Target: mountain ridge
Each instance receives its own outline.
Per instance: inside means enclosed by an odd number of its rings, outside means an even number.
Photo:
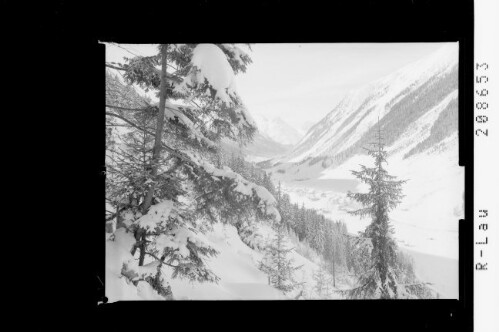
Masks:
[[[377,123],[379,118],[380,126],[388,132],[393,132],[386,143],[391,144],[395,142],[411,124],[433,108],[440,101],[452,94],[457,101],[457,86],[458,66],[457,45],[451,44],[442,47],[432,54],[420,60],[405,66],[395,72],[350,92],[320,121],[311,127],[306,134],[284,158],[279,159],[280,162],[302,162],[306,159],[319,158],[328,158],[344,159],[359,152],[372,134],[372,129]],[[452,110],[446,113],[452,113],[452,118],[457,117],[457,102],[451,104]],[[445,136],[457,130],[456,126],[449,129]]]

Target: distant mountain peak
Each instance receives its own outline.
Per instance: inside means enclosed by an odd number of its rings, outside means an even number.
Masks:
[[[279,117],[269,118],[263,115],[259,114],[254,114],[253,117],[258,127],[260,134],[265,137],[269,138],[278,143],[286,145],[294,145],[302,138],[303,134],[298,130]]]

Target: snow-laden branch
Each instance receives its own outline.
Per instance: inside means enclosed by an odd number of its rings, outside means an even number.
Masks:
[[[176,118],[189,129],[191,136],[192,137],[204,143],[210,147],[216,147],[216,144],[207,138],[195,127],[193,123],[188,117],[184,115],[183,110],[179,106],[167,101],[165,107],[165,114],[167,118],[174,119]]]
[[[276,207],[277,205],[277,201],[269,191],[265,187],[257,185],[245,179],[239,174],[233,171],[225,165],[223,169],[218,169],[209,163],[202,161],[204,170],[209,174],[215,177],[231,179],[235,185],[232,189],[237,193],[249,197],[258,198],[260,210],[265,214],[272,217],[275,221],[279,222],[281,221],[281,217]]]
[[[189,151],[181,152],[170,147],[162,142],[162,146],[170,153],[194,168],[205,172],[215,177],[232,179],[235,184],[234,190],[242,195],[255,198],[260,202],[259,206],[262,212],[272,217],[275,221],[280,222],[281,218],[279,213],[276,207],[277,203],[274,197],[270,194],[266,188],[257,185],[246,180],[240,175],[227,167],[223,169],[217,169],[210,163],[199,159]],[[144,132],[154,137],[154,133],[135,124],[124,117],[114,113],[106,112],[106,115],[112,116],[124,121],[135,128]],[[174,104],[171,108],[175,108]]]
[[[215,97],[227,104],[231,103],[231,96],[235,98],[235,84],[234,73],[225,55],[221,49],[215,45],[211,44],[199,44],[194,48],[191,63],[192,67],[182,82],[175,87],[175,90],[180,93],[188,93],[188,86],[204,85],[205,81],[217,92]]]

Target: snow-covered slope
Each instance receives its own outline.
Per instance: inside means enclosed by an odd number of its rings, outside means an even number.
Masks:
[[[219,283],[191,283],[181,279],[172,279],[170,283],[175,298],[180,300],[187,299],[209,300],[217,299],[221,300],[228,299],[286,299],[287,297],[276,289],[268,285],[267,279],[267,275],[258,269],[258,263],[262,258],[262,253],[253,250],[241,241],[235,227],[228,225],[216,224],[213,230],[207,234],[206,238],[210,241],[210,245],[220,253],[214,258],[209,259],[207,264],[220,279]]]
[[[298,129],[302,135],[303,138],[309,130],[315,123],[316,122],[310,121],[305,121]]]
[[[268,285],[268,275],[257,268],[264,254],[261,250],[251,248],[243,242],[234,226],[217,223],[212,230],[206,233],[202,238],[212,247],[218,251],[218,255],[205,260],[206,265],[221,279],[218,283],[206,282],[202,283],[189,281],[184,279],[168,279],[175,300],[270,300],[293,299],[303,291],[304,298],[308,299],[319,298],[314,290],[315,282],[313,275],[319,268],[317,263],[310,260],[299,254],[296,250],[292,250],[289,254],[294,266],[303,266],[296,272],[295,277],[298,282],[304,282],[303,287],[285,295],[280,291]],[[120,268],[119,263],[123,260],[122,256],[130,256],[129,252],[133,239],[130,233],[126,233],[121,228],[114,241],[106,240],[106,294],[110,302],[122,300],[140,300],[163,299],[145,282],[141,281],[136,287],[120,276]],[[267,223],[258,223],[259,238],[262,245],[276,234]],[[351,281],[346,276],[340,275],[337,281],[338,288],[347,288],[351,286]],[[172,273],[171,267],[163,266],[163,273],[168,276]],[[333,298],[340,298],[338,293]],[[144,270],[149,262],[146,260]],[[292,247],[290,242],[287,247]]]
[[[264,299],[269,300],[294,298],[300,290],[298,289],[292,293],[286,295],[274,288],[268,285],[268,275],[258,269],[258,265],[263,256],[262,252],[248,247],[240,238],[234,226],[216,224],[212,232],[208,233],[207,237],[214,248],[219,251],[219,255],[210,259],[207,263],[215,274],[221,278],[219,284],[197,283],[190,283],[177,279],[171,281],[172,291],[177,299],[244,299],[249,300]],[[317,264],[300,255],[295,251],[291,251],[290,256],[294,261],[294,265],[303,265],[302,270],[296,273],[297,280],[307,282],[308,292],[313,292],[312,288],[315,283],[312,276],[318,268]],[[259,229],[264,241],[270,239],[275,234],[267,224],[260,224]]]
[[[458,47],[456,43],[450,43],[444,45],[436,52],[362,88],[348,93],[338,105],[324,118],[310,129],[289,155],[279,161],[299,162],[307,158],[317,157],[343,159],[361,151],[362,146],[372,138],[373,130],[379,119],[380,125],[385,132],[387,145],[391,144],[407,135],[406,128],[417,121],[431,127],[437,117],[421,119],[426,113],[431,111],[437,115],[448,106],[457,114],[457,103],[449,103],[457,100],[457,71]],[[411,139],[414,144],[419,143],[420,137],[416,131]]]
[[[278,117],[270,119],[262,115],[258,114],[252,116],[257,124],[259,131],[261,135],[274,141],[284,145],[293,145],[297,143],[303,136],[300,131],[291,126],[287,122],[282,119]]]

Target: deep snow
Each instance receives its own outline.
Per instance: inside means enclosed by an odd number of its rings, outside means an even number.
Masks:
[[[293,299],[302,291],[300,287],[285,295],[278,290],[268,285],[267,275],[258,269],[258,265],[263,256],[263,252],[251,248],[244,243],[239,236],[235,227],[231,225],[224,225],[219,223],[214,225],[213,230],[205,235],[212,247],[219,251],[219,255],[206,260],[207,264],[220,279],[219,284],[190,282],[179,279],[174,279],[170,282],[175,299],[194,300],[211,300],[224,299],[247,300],[272,300]],[[319,268],[318,264],[299,254],[296,250],[292,250],[289,254],[294,266],[303,266],[296,272],[295,277],[298,282],[305,282],[303,289],[307,299],[318,298],[314,290],[315,282],[313,275]],[[264,241],[274,237],[274,232],[267,223],[258,223],[258,229]],[[339,276],[337,282],[337,288],[348,288],[350,284],[344,276]],[[339,294],[334,294],[333,298],[340,299]],[[288,247],[293,247],[292,243],[288,240]]]
[[[303,266],[295,274],[296,281],[305,283],[303,287],[299,287],[291,293],[285,294],[269,285],[267,275],[258,269],[259,263],[263,256],[263,252],[251,248],[242,241],[234,226],[218,223],[213,225],[213,229],[203,235],[204,241],[220,253],[216,256],[205,259],[205,263],[220,279],[219,283],[206,283],[192,282],[182,278],[170,279],[172,269],[164,265],[163,270],[169,282],[175,300],[277,300],[294,299],[303,289],[305,296],[300,298],[312,299],[320,297],[314,292],[315,281],[312,276],[319,268],[318,262],[311,261],[292,249],[288,256],[293,259],[293,266]],[[131,258],[127,249],[133,244],[133,238],[122,229],[117,231],[119,242],[107,240],[106,257],[106,294],[110,302],[122,300],[142,300],[151,299],[160,300],[162,299],[146,282],[140,282],[140,287],[135,287],[124,278],[119,276],[120,267],[119,262]],[[265,241],[273,237],[275,233],[267,223],[258,223],[257,228],[262,240]],[[352,280],[339,273],[336,283],[339,290],[351,287]],[[337,299],[341,298],[339,293],[335,293],[331,298]],[[288,236],[287,243],[288,247],[294,247]]]

